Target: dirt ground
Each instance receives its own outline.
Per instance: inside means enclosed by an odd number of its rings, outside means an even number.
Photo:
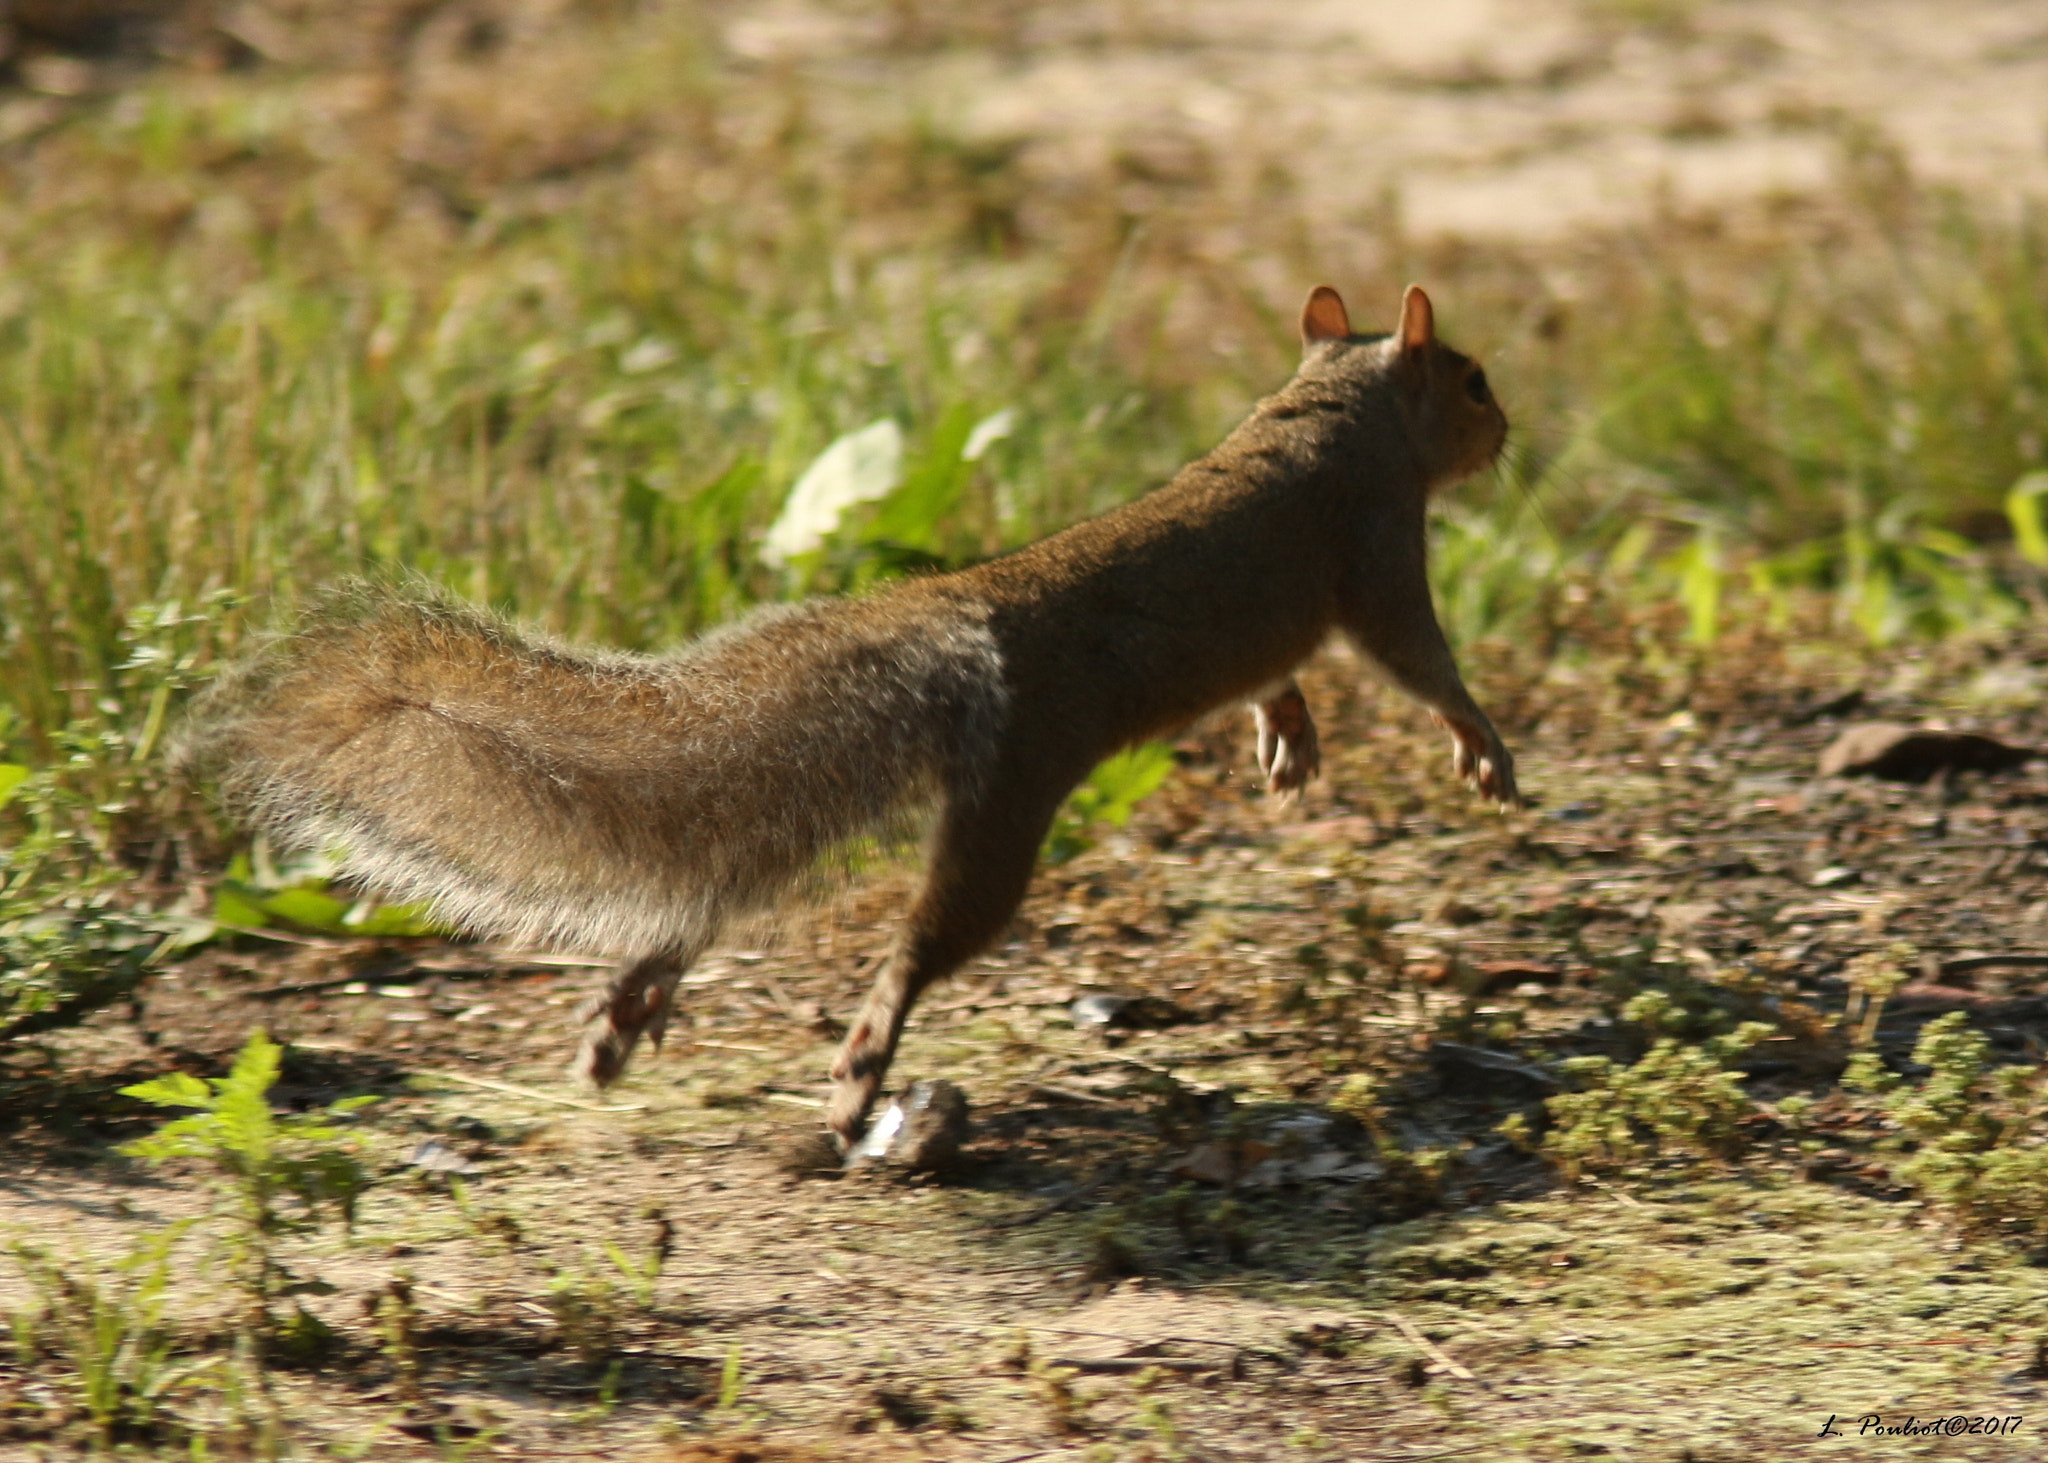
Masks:
[[[2028,1415],[2040,1390],[2033,1348],[2048,1328],[2048,1274],[2002,1245],[1964,1245],[1854,1142],[1796,1162],[1785,1134],[1764,1134],[1741,1167],[1672,1167],[1648,1184],[1567,1189],[1493,1130],[1545,1092],[1526,1061],[1491,1067],[1473,1048],[1542,1057],[1641,1051],[1613,1004],[1630,951],[1656,950],[1653,982],[1748,1016],[1811,1008],[1747,1061],[1751,1096],[1827,1091],[1850,957],[1910,941],[1927,965],[1885,1011],[1877,1047],[1898,1064],[1932,1013],[1971,1010],[2005,1060],[2038,1060],[2048,1028],[2037,970],[1955,960],[2048,949],[2038,824],[2048,769],[1906,787],[1813,775],[1843,715],[1943,719],[2041,745],[2041,646],[2016,642],[1895,658],[1791,661],[1762,639],[1650,690],[1605,670],[1483,673],[1539,805],[1502,818],[1450,787],[1436,734],[1334,652],[1312,668],[1330,771],[1293,810],[1247,787],[1248,729],[1229,722],[1181,745],[1185,765],[1121,834],[1040,878],[1010,937],[920,1008],[897,1074],[959,1081],[975,1106],[963,1161],[942,1176],[820,1173],[812,1135],[833,1036],[885,942],[913,871],[883,870],[705,962],[668,1049],[600,1100],[563,1081],[574,1007],[598,975],[553,958],[477,947],[298,940],[210,950],[156,980],[140,1022],[118,1013],[8,1064],[0,1229],[106,1254],[140,1229],[202,1208],[195,1183],[112,1159],[108,1145],[149,1125],[115,1086],[173,1067],[218,1074],[252,1026],[292,1042],[280,1097],[299,1107],[375,1091],[363,1133],[379,1173],[353,1240],[293,1241],[292,1264],[335,1287],[308,1302],[344,1339],[318,1367],[276,1372],[277,1401],[299,1443],[430,1457],[437,1422],[506,1457],[729,1456],[675,1450],[759,1433],[804,1457],[1059,1458],[1762,1458],[1869,1441],[1811,1442],[1830,1416]],[[1354,1072],[1377,1073],[1401,1143],[1457,1151],[1439,1193],[1419,1196],[1326,1107]],[[362,1304],[402,1273],[414,1284],[422,1395],[406,1396]],[[601,1246],[645,1254],[653,1207],[674,1226],[675,1249],[651,1297],[630,1297]],[[1100,992],[1151,998],[1149,1030],[1077,1028],[1069,1003]],[[474,1163],[463,1195],[416,1163],[427,1139]],[[598,1319],[572,1324],[550,1300],[580,1284]],[[179,1305],[195,1319],[227,1303],[216,1288],[186,1287]],[[2039,1456],[2025,1432],[1976,1444],[1987,1456]],[[1886,1439],[1898,1456],[1946,1456],[1947,1441]],[[743,1380],[718,1407],[728,1354]]]

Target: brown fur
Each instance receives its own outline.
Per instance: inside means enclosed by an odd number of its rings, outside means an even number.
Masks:
[[[1436,340],[1427,297],[1411,288],[1393,337],[1353,337],[1340,300],[1325,286],[1304,308],[1302,369],[1220,445],[1153,494],[1003,558],[851,600],[823,600],[758,614],[665,658],[588,654],[526,636],[435,594],[349,587],[218,685],[187,735],[190,755],[218,769],[228,803],[287,843],[345,848],[349,874],[393,897],[431,899],[443,915],[476,930],[617,951],[634,957],[592,1007],[579,1066],[600,1084],[616,1078],[640,1035],[659,1040],[679,976],[732,916],[772,904],[824,854],[928,801],[937,804],[927,881],[837,1059],[829,1125],[844,1139],[859,1133],[918,992],[981,949],[1015,910],[1056,807],[1102,757],[1235,701],[1258,706],[1261,762],[1277,792],[1297,789],[1316,768],[1315,731],[1288,673],[1338,628],[1452,730],[1456,770],[1502,803],[1516,799],[1511,759],[1463,684],[1433,614],[1424,565],[1428,492],[1492,461],[1506,426],[1474,363]]]

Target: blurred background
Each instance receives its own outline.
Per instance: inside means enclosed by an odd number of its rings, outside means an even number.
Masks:
[[[757,601],[987,556],[1157,485],[1289,374],[1304,291],[1336,283],[1361,328],[1387,328],[1405,282],[1427,283],[1447,337],[1486,360],[1516,428],[1502,468],[1442,505],[1436,575],[1453,637],[1571,653],[1571,605],[1613,597],[1666,608],[1696,647],[1760,618],[1878,645],[2011,623],[2036,601],[2048,459],[2048,10],[2009,0],[1439,0],[1435,4],[1126,0],[767,0],[7,0],[0,4],[0,706],[7,762],[91,810],[135,805],[183,692],[274,607],[342,572],[408,565],[569,635],[633,647],[665,644]],[[813,486],[831,510],[773,554],[762,536],[830,443],[865,432]]]

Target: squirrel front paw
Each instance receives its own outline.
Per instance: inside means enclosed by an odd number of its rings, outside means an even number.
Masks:
[[[1291,685],[1278,696],[1254,706],[1257,734],[1257,759],[1268,789],[1284,802],[1291,800],[1320,770],[1319,743],[1315,727],[1300,689]]]
[[[1490,724],[1451,721],[1439,715],[1434,718],[1449,729],[1452,738],[1454,771],[1458,778],[1471,784],[1484,797],[1499,804],[1503,811],[1523,806],[1517,786],[1512,756]]]

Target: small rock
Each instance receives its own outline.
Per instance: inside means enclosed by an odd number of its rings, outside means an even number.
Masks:
[[[1559,1090],[1559,1080],[1536,1064],[1510,1055],[1457,1043],[1437,1041],[1429,1049],[1431,1065],[1440,1085],[1451,1093],[1524,1097],[1546,1096]]]
[[[1897,1009],[1930,1012],[1940,1012],[1975,1009],[1995,1004],[1995,999],[1977,991],[1929,982],[1913,982],[1902,986],[1894,992],[1891,1001]]]
[[[1302,840],[1312,842],[1347,844],[1375,841],[1380,833],[1380,825],[1368,815],[1348,815],[1299,824],[1294,830],[1293,836]]]
[[[1449,895],[1438,902],[1430,912],[1431,918],[1441,923],[1455,927],[1462,927],[1483,922],[1491,916],[1485,908],[1471,903],[1455,895]]]
[[[1171,1170],[1177,1176],[1219,1186],[1233,1184],[1239,1178],[1269,1161],[1273,1156],[1272,1146],[1255,1141],[1234,1143],[1204,1143],[1196,1146]]]
[[[1723,907],[1717,902],[1704,901],[1663,904],[1656,909],[1659,923],[1666,935],[1681,935],[1723,913]]]
[[[1890,723],[1860,723],[1847,728],[1822,752],[1818,768],[1822,776],[1867,775],[1887,780],[1918,783],[1945,771],[2003,772],[2044,754],[2035,749],[2013,746],[1988,736],[1927,728],[1917,729]]]
[[[1838,718],[1861,708],[1865,700],[1865,693],[1859,688],[1851,688],[1833,696],[1818,698],[1785,717],[1785,725],[1792,727],[1808,725],[1825,718]]]
[[[2023,1018],[2038,1015],[2044,1004],[2040,997],[2007,997],[1936,982],[1916,981],[1902,986],[1893,993],[1890,1004],[1893,1010],[1935,1013],[1966,1009],[1985,1017]]]
[[[1480,996],[1490,995],[1525,984],[1555,986],[1563,984],[1563,972],[1556,967],[1522,960],[1498,960],[1478,963],[1475,968],[1479,978],[1471,992]]]
[[[1323,1180],[1345,1182],[1358,1182],[1382,1177],[1385,1171],[1383,1165],[1374,1160],[1357,1158],[1336,1149],[1324,1149],[1297,1161],[1294,1166],[1296,1176],[1305,1181]]]
[[[1069,1008],[1069,1016],[1076,1026],[1101,1030],[1109,1029],[1140,1030],[1160,1029],[1187,1021],[1189,1014],[1172,1001],[1152,996],[1134,996],[1099,992],[1084,995],[1076,999]]]
[[[963,1090],[947,1080],[921,1080],[913,1083],[875,1120],[864,1137],[846,1156],[846,1168],[883,1164],[920,1172],[937,1172],[953,1164],[970,1131],[969,1102]]]
[[[408,1161],[411,1166],[431,1173],[469,1174],[477,1172],[480,1167],[475,1161],[436,1139],[428,1139],[418,1144]]]
[[[444,1403],[423,1403],[409,1409],[390,1425],[394,1430],[416,1439],[441,1442],[444,1449],[448,1441],[474,1438],[486,1429],[472,1411],[469,1416]]]
[[[1306,1109],[1276,1118],[1267,1127],[1267,1135],[1284,1149],[1290,1148],[1299,1150],[1325,1142],[1338,1127],[1337,1119],[1330,1113],[1314,1109]]]

